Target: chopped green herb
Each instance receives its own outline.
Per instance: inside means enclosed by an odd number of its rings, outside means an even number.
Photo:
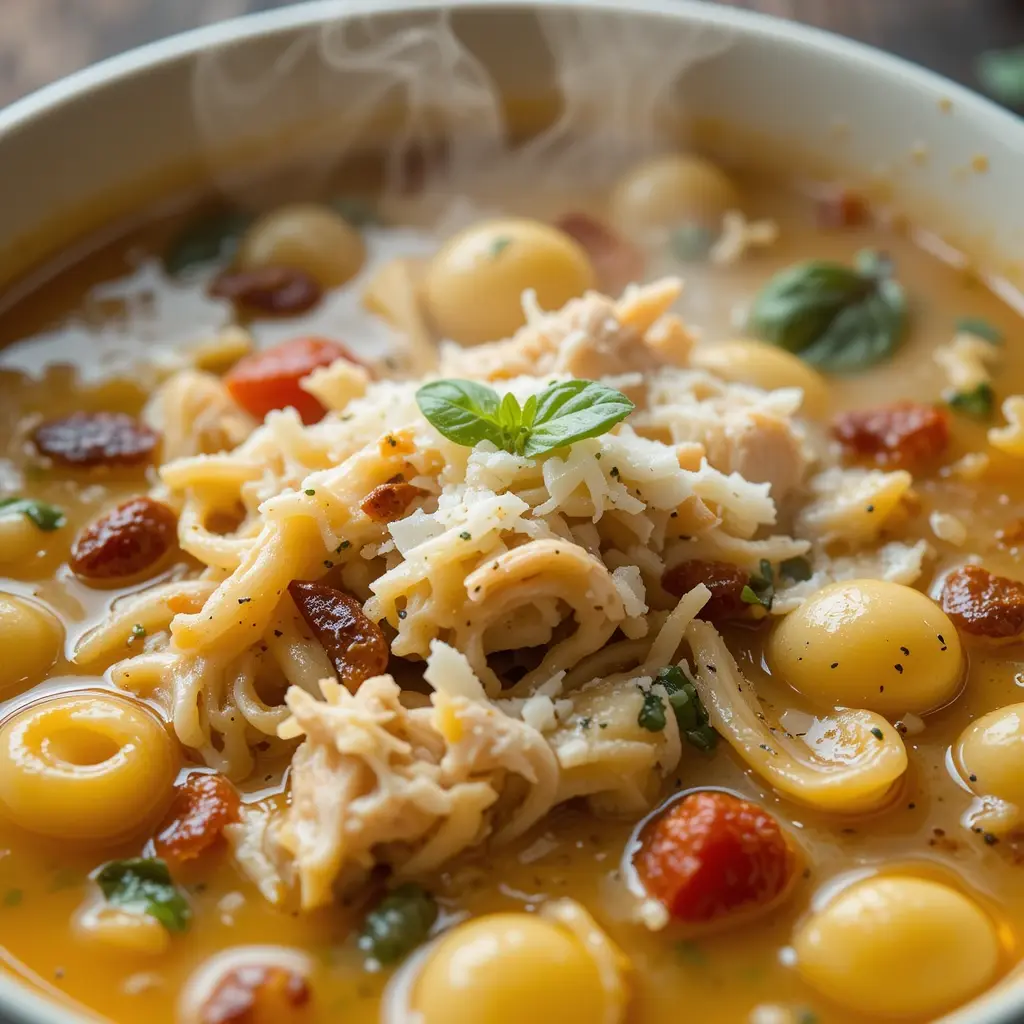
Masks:
[[[471,534],[467,531],[462,531],[459,535],[462,540],[468,541],[472,539]]]
[[[437,917],[437,906],[432,895],[415,883],[405,883],[389,893],[367,914],[358,942],[359,949],[381,964],[397,963],[426,939]]]
[[[585,716],[579,719],[579,727],[583,730],[588,730],[591,726],[592,722],[592,718],[588,716]]]
[[[978,78],[984,90],[1002,103],[1013,106],[1024,105],[1024,46],[983,52],[977,59],[975,69]]]
[[[109,862],[98,869],[94,877],[108,903],[137,912],[142,912],[156,919],[169,931],[185,931],[191,918],[191,909],[186,899],[174,884],[166,863],[159,858],[133,858]]]
[[[17,497],[0,498],[0,513],[11,515],[16,514],[22,514],[41,530],[48,532],[58,529],[65,525],[66,518],[62,510],[45,502]]]
[[[485,439],[507,452],[533,457],[605,433],[632,412],[634,404],[621,392],[592,381],[572,380],[552,384],[520,405],[512,394],[501,395],[480,382],[464,380],[439,380],[423,386],[416,393],[417,404],[425,417],[447,440],[470,448]]]
[[[767,610],[771,609],[774,598],[774,574],[771,564],[766,560],[762,559],[760,563],[760,573],[751,576],[748,583],[741,592],[741,600],[747,605],[759,605]]]
[[[638,715],[637,722],[640,727],[651,732],[658,732],[663,731],[667,723],[663,699],[651,690],[643,691],[643,701]]]
[[[166,273],[173,277],[177,277],[194,268],[212,263],[226,263],[235,252],[242,235],[251,223],[251,216],[237,212],[224,212],[210,216],[204,216],[187,224],[180,234],[173,240],[164,254],[163,263]]]
[[[884,740],[884,735],[882,731],[879,727],[875,726],[870,729],[870,731],[875,738],[879,740]]]
[[[888,357],[899,345],[905,333],[907,317],[906,300],[902,287],[895,281],[891,262],[883,253],[867,250],[858,253],[853,267],[820,260],[810,260],[793,265],[774,276],[756,297],[747,326],[757,337],[792,352],[824,371],[840,373],[862,370]]]
[[[3,905],[7,907],[15,907],[21,904],[23,897],[23,890],[16,888],[8,889],[3,898]]]
[[[986,382],[981,382],[974,388],[967,391],[959,391],[948,396],[947,403],[953,410],[976,419],[988,419],[992,416],[995,406],[995,394],[990,384]]]
[[[697,223],[686,223],[673,230],[669,239],[669,246],[673,256],[678,260],[685,263],[702,262],[707,259],[715,240],[713,232],[705,226]]]
[[[795,557],[781,562],[779,568],[781,576],[793,582],[804,582],[810,580],[813,574],[812,566],[806,558],[800,557]]]
[[[489,254],[491,259],[495,259],[512,243],[512,238],[507,236],[498,236],[491,241],[489,248]]]
[[[996,345],[1002,344],[1005,339],[1003,333],[988,321],[978,317],[963,317],[956,321],[956,328],[957,332],[971,335]]]
[[[308,496],[312,496],[316,493],[314,488],[308,488],[303,491]]]
[[[695,966],[705,966],[708,962],[708,956],[704,949],[697,943],[691,940],[682,940],[675,943],[674,949],[678,958],[684,963]]]
[[[663,686],[668,696],[668,700],[676,718],[681,735],[693,746],[701,750],[708,751],[714,749],[717,743],[718,735],[709,724],[710,718],[693,682],[686,675],[680,667],[673,665],[659,670],[655,680]]]
[[[141,623],[137,623],[132,626],[130,635],[127,640],[127,645],[132,646],[137,640],[141,640],[145,638],[147,634],[145,627]]]
[[[342,540],[336,549],[336,553],[340,553],[342,550],[346,550],[351,546],[351,542],[347,540]]]
[[[373,203],[367,198],[355,196],[342,196],[334,198],[329,201],[330,207],[352,226],[361,227],[380,224],[380,218],[377,210]]]

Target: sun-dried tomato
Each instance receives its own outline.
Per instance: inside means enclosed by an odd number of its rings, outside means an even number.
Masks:
[[[137,497],[123,504],[91,524],[76,538],[68,563],[75,574],[86,579],[107,581],[135,577],[157,566],[177,543],[177,520],[174,512],[162,503],[147,497]]]
[[[308,981],[303,975],[288,967],[268,964],[251,964],[237,967],[227,972],[204,1003],[200,1012],[200,1024],[283,1024],[311,1000],[311,991]]]
[[[249,312],[275,317],[296,316],[313,308],[322,298],[322,288],[309,274],[294,268],[269,266],[244,271],[230,270],[222,272],[210,284],[209,291],[212,296],[226,299]]]
[[[575,240],[586,250],[602,290],[617,295],[629,284],[642,279],[645,263],[644,255],[641,250],[596,219],[584,213],[569,213],[557,221],[556,226]]]
[[[870,219],[870,208],[864,197],[846,188],[840,188],[818,198],[815,203],[816,224],[822,229],[839,229],[866,225]]]
[[[782,831],[776,820],[759,806],[721,791],[704,791],[690,794],[669,807],[646,828],[634,863],[647,892],[664,904],[674,918],[693,923],[706,922],[735,911],[763,905],[778,897],[788,885],[794,861]]]
[[[944,581],[940,599],[941,607],[953,620],[960,630],[972,635],[1001,640],[1016,638],[1024,632],[1024,582],[996,575],[978,565],[965,565],[951,572]]]
[[[36,428],[32,436],[33,442],[40,453],[61,464],[78,468],[89,468],[99,466],[125,467],[146,464],[151,460],[159,442],[159,435],[137,419],[126,414],[113,412],[78,412],[65,417],[45,422]]]
[[[833,434],[844,448],[857,457],[871,459],[880,464],[913,465],[933,460],[944,452],[949,442],[950,433],[948,415],[936,407],[909,402],[901,402],[893,405],[871,409],[846,412],[836,417],[833,424]]]
[[[157,854],[166,860],[178,863],[196,858],[219,840],[224,826],[237,821],[239,817],[240,799],[234,787],[222,774],[190,774],[185,781],[176,787],[171,807],[154,839]]]
[[[293,581],[289,586],[289,592],[298,609],[331,660],[341,682],[353,693],[367,679],[383,673],[387,669],[389,654],[388,643],[378,625],[366,616],[359,601],[345,592],[317,582]]]
[[[379,485],[369,492],[361,504],[361,510],[371,519],[378,522],[392,522],[405,516],[409,507],[413,501],[426,494],[424,490],[406,482],[392,482]]]
[[[699,584],[704,584],[711,592],[711,598],[699,614],[700,619],[712,622],[720,622],[745,616],[751,607],[741,600],[742,591],[749,582],[750,575],[738,566],[725,562],[697,560],[687,560],[666,570],[662,578],[662,586],[669,593],[679,598]]]
[[[316,397],[301,387],[301,381],[315,370],[328,366],[341,358],[359,365],[359,361],[341,342],[317,336],[300,336],[242,358],[225,376],[224,382],[235,401],[254,417],[262,420],[270,411],[291,407],[297,410],[304,423],[310,424],[320,421],[326,410]]]

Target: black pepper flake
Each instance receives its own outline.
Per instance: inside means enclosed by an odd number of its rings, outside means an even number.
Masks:
[[[884,735],[881,729],[877,726],[870,729],[871,733],[880,741],[884,739]]]
[[[387,443],[392,447],[397,447],[398,442],[392,435],[388,435],[386,439]]]
[[[678,516],[678,512],[673,510],[670,514],[670,518],[677,518]]]
[[[969,778],[969,781],[973,783],[977,781],[977,776],[974,774],[970,774],[968,778]]]
[[[883,693],[885,689],[884,685],[880,685],[879,688],[879,693]]]
[[[467,531],[462,531],[459,535],[462,540],[468,541],[472,539],[471,534]]]
[[[875,510],[875,506],[873,504],[869,504],[866,508],[866,512],[870,514],[871,512],[872,514]]]
[[[839,662],[832,662],[830,666],[831,669],[835,669],[839,666]]]
[[[900,674],[902,674],[904,670],[903,664],[897,663],[894,666],[895,670]]]
[[[333,568],[334,564],[332,560],[324,559],[323,564],[327,569]]]
[[[275,637],[279,638],[283,636],[283,632],[280,630],[276,629],[273,631]]]
[[[985,832],[983,836],[984,842],[988,845],[993,845],[998,844],[999,840],[997,836],[990,832]]]
[[[901,646],[900,649],[901,653],[905,656],[909,656],[910,654],[909,648],[905,646]]]
[[[400,620],[404,620],[407,616],[407,612],[403,609],[398,611],[397,615]]]
[[[311,488],[307,488],[304,492],[306,495],[311,496],[315,495],[315,489]]]
[[[613,467],[610,471],[610,475],[616,479],[619,475],[619,471],[618,467]]]
[[[238,598],[238,604],[240,605],[251,602],[251,597]]]
[[[912,810],[916,809],[916,803],[912,802],[911,802],[907,804],[908,810]]]

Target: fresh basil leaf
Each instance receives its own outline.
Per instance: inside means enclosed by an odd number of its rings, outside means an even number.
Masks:
[[[184,228],[171,242],[164,254],[162,261],[167,274],[175,278],[195,267],[216,263],[226,263],[235,252],[242,235],[252,222],[251,216],[237,211],[226,211],[216,214],[203,216],[187,224]]]
[[[384,897],[367,915],[357,944],[362,951],[381,964],[390,964],[401,960],[427,938],[438,914],[436,902],[429,892],[414,883],[405,883]]]
[[[713,232],[703,225],[696,223],[687,223],[679,226],[673,230],[669,238],[669,245],[673,256],[682,263],[702,262],[706,260],[715,240]]]
[[[811,564],[806,558],[800,557],[795,557],[790,559],[785,560],[780,563],[780,575],[788,579],[793,582],[804,582],[811,579],[813,575],[813,570]]]
[[[477,382],[466,380],[440,380],[423,385],[416,393],[417,404],[427,420],[447,439],[470,448],[482,440],[488,440],[500,447],[504,447],[505,436],[499,421],[500,398],[494,390]]]
[[[1024,105],[1024,46],[1008,49],[984,51],[977,59],[975,69],[978,78],[986,92],[1002,103],[1013,106]]]
[[[643,691],[643,701],[638,715],[637,722],[640,727],[651,732],[659,732],[665,729],[667,722],[664,703],[660,695],[651,690]]]
[[[627,397],[617,390],[592,381],[573,380],[550,385],[537,396],[536,415],[524,445],[524,455],[536,456],[606,432],[632,412],[635,406]]]
[[[957,320],[956,329],[958,333],[965,333],[989,342],[994,345],[1001,345],[1005,339],[1003,334],[999,329],[983,318],[975,317],[964,317]]]
[[[186,930],[191,917],[191,909],[186,899],[173,883],[166,862],[157,858],[135,858],[110,862],[102,866],[94,876],[107,902],[131,911],[142,912],[156,919],[169,931],[178,932]]]
[[[538,399],[537,395],[531,395],[522,406],[521,423],[523,428],[528,429],[532,428],[536,418],[538,407]]]
[[[992,416],[995,406],[995,396],[991,385],[986,382],[981,382],[975,388],[965,391],[955,392],[947,398],[948,405],[955,411],[977,419],[988,419]]]
[[[62,510],[45,502],[17,497],[10,497],[0,501],[0,511],[9,514],[23,514],[40,530],[50,532],[58,529],[65,525],[66,518]]]
[[[881,253],[865,251],[857,255],[854,267],[818,260],[801,262],[780,272],[761,290],[750,312],[748,327],[758,337],[794,353],[825,371],[840,373],[864,369],[891,355],[902,339],[906,326],[906,300],[901,286],[893,279],[891,262]]]

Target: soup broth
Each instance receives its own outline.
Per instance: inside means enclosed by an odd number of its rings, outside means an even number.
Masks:
[[[585,908],[599,937],[573,954],[584,959],[615,947],[608,970],[616,977],[596,997],[585,967],[565,953],[563,986],[549,986],[552,1020],[578,1006],[580,1021],[667,1024],[683,1017],[757,1023],[936,1018],[998,984],[1012,984],[1024,933],[1023,889],[1013,794],[971,763],[988,764],[994,739],[970,745],[964,737],[972,722],[1017,704],[992,727],[1016,738],[1004,751],[1024,771],[1019,548],[1024,523],[1024,490],[1012,442],[991,444],[990,432],[1003,426],[1002,401],[1024,391],[1020,313],[998,297],[968,260],[951,263],[929,238],[888,211],[868,211],[852,192],[794,187],[713,168],[731,194],[678,199],[678,209],[665,213],[632,199],[621,189],[591,196],[537,195],[524,188],[486,216],[515,219],[490,230],[460,284],[451,223],[411,196],[400,203],[317,201],[334,234],[313,274],[307,245],[320,229],[300,221],[296,243],[252,238],[265,221],[225,228],[224,211],[203,206],[150,224],[45,281],[0,316],[0,496],[29,502],[0,506],[4,772],[32,741],[11,731],[31,711],[65,696],[83,697],[84,725],[62,725],[40,739],[42,754],[82,774],[111,764],[134,742],[150,767],[92,795],[59,797],[40,787],[31,809],[15,783],[0,792],[0,917],[11,971],[79,1014],[117,1021],[522,1021],[521,1005],[531,1005],[530,972],[542,974],[544,955],[527,965],[507,950],[481,967],[443,968],[446,945],[491,913],[526,915],[565,937],[576,935],[565,907]],[[502,839],[500,820],[472,829],[453,855],[426,870],[405,870],[410,852],[423,848],[431,829],[418,839],[371,844],[364,858],[332,868],[331,900],[302,900],[293,876],[277,897],[240,840],[219,827],[238,818],[230,805],[195,820],[195,856],[177,856],[167,830],[183,827],[173,785],[217,773],[247,812],[294,813],[299,768],[290,766],[302,731],[274,735],[289,678],[266,649],[286,628],[269,614],[247,648],[256,666],[248,680],[269,715],[278,715],[266,737],[251,725],[200,744],[181,739],[202,733],[210,708],[184,687],[167,655],[179,649],[206,660],[195,672],[214,673],[217,643],[230,645],[260,595],[228,588],[275,502],[299,499],[325,486],[332,467],[350,456],[326,440],[303,467],[302,443],[317,447],[314,422],[345,422],[347,403],[315,399],[306,425],[287,419],[294,468],[266,470],[301,482],[225,507],[202,525],[208,550],[222,552],[221,565],[186,553],[175,540],[165,554],[137,561],[146,543],[118,534],[136,571],[109,573],[110,549],[91,563],[82,548],[93,523],[141,494],[176,518],[175,535],[187,546],[188,502],[203,491],[193,476],[180,486],[163,470],[249,441],[269,406],[295,403],[238,386],[239,367],[261,352],[302,336],[340,342],[377,381],[441,376],[488,380],[499,396],[522,371],[486,373],[480,355],[523,323],[503,311],[508,287],[497,271],[473,281],[481,260],[523,264],[508,280],[535,291],[544,310],[555,310],[592,287],[613,295],[636,283],[678,276],[686,281],[671,310],[690,331],[676,361],[685,370],[704,366],[727,381],[772,389],[805,384],[757,369],[766,341],[719,358],[707,353],[757,333],[751,324],[768,283],[808,259],[849,270],[865,250],[882,253],[906,299],[906,329],[892,328],[892,351],[864,358],[841,373],[805,362],[820,393],[804,387],[804,411],[778,413],[807,453],[785,491],[767,449],[752,464],[779,507],[777,524],[755,523],[738,546],[693,556],[709,573],[708,564],[731,563],[745,586],[735,614],[711,617],[755,696],[761,719],[780,742],[838,744],[835,708],[845,705],[827,674],[858,657],[879,746],[906,752],[887,792],[861,806],[829,804],[809,780],[787,790],[724,725],[689,633],[686,643],[670,643],[667,662],[700,677],[692,701],[719,735],[711,744],[685,741],[676,757],[663,759],[632,797],[600,802],[589,788],[561,800],[521,834]],[[639,893],[653,830],[695,795],[724,793],[749,802],[781,831],[790,859],[782,886],[690,920],[671,899]],[[965,667],[951,669],[945,689],[936,674],[921,684],[938,696],[881,699],[916,672],[912,654],[884,671],[841,629],[818,674],[788,671],[779,635],[789,616],[801,616],[818,591],[786,595],[799,579],[827,567],[820,586],[889,577],[953,620],[942,650],[957,642],[958,626]],[[652,639],[690,587],[656,595],[648,574],[662,572],[653,555],[646,564],[605,554],[647,548],[643,534],[620,540],[637,513],[608,512],[596,559],[649,585],[641,607],[606,633],[608,644],[632,644],[633,661],[594,659],[587,649],[551,673],[539,706],[505,703],[499,712],[543,738],[560,714],[584,739],[613,713],[598,708],[586,713],[565,700],[591,679],[635,675],[641,693],[640,723],[649,738],[663,730],[670,694],[651,689],[651,671],[641,671]],[[372,604],[371,583],[401,560],[394,546],[351,567],[348,545],[376,545],[363,525],[353,532],[318,521],[295,557],[305,562],[300,580],[319,580],[365,608],[410,708],[423,708],[447,661],[424,681],[424,660],[402,637],[402,619],[415,616],[414,595],[394,613]],[[830,933],[828,910],[862,885],[889,878],[934,883],[993,945],[990,956],[962,981],[936,979],[914,965],[930,948],[895,912],[873,926],[868,904]],[[505,650],[490,626],[487,661],[501,687],[490,699],[530,698],[518,685],[568,635],[564,595],[545,630],[524,605],[508,605],[511,628],[539,638]],[[112,458],[108,439],[99,456],[72,462],[46,426],[76,414],[123,414],[126,425],[148,422],[160,447],[140,458]],[[387,895],[410,880],[433,902],[419,946],[382,965],[367,934],[367,918]],[[887,484],[865,484],[868,504],[881,495],[879,528],[806,530],[811,502],[846,493],[852,477],[820,482],[819,472],[892,474],[898,498],[885,498]],[[131,741],[89,725],[88,707],[101,708],[106,694],[164,732],[173,769],[154,767],[154,752],[133,732]],[[98,871],[103,865],[164,858],[185,915],[157,880],[171,917]],[[178,633],[178,619],[193,617],[196,630],[219,593],[237,602],[239,625],[209,648]],[[652,444],[681,448],[680,466],[696,474],[702,453],[716,469],[745,475],[727,456],[717,462],[708,437],[637,428]],[[641,412],[655,407],[642,396],[643,378],[660,371],[626,354],[621,372],[568,373],[626,393]],[[416,492],[392,521],[435,515],[439,489],[426,481],[440,470],[421,460],[399,480]],[[909,452],[892,407],[937,417],[942,438],[921,453]],[[897,932],[909,950],[902,988],[860,947]],[[345,665],[325,656],[322,635],[307,615],[296,644],[359,693],[343,673],[366,656],[368,639]],[[768,579],[745,545],[778,535],[811,539],[810,551],[775,561],[768,555]],[[124,617],[125,602],[165,585],[174,620],[151,607],[149,625]],[[232,979],[235,1002],[224,995],[229,966],[217,967],[226,950],[252,965],[248,946],[269,948],[260,962],[272,967]],[[157,405],[184,372],[194,400],[183,437],[169,405]],[[997,581],[956,605],[951,582],[970,565]],[[380,432],[364,444],[406,427],[400,399],[381,391]],[[562,502],[562,542],[580,545],[597,517],[568,511]],[[295,277],[233,281],[231,275],[303,270],[300,284],[312,287],[310,300],[280,298],[285,286],[298,288]],[[103,801],[121,801],[123,828],[94,828]],[[356,799],[328,772],[317,787],[327,802]],[[565,375],[534,354],[536,390]],[[882,430],[849,417],[858,410],[888,410]],[[970,963],[985,958],[974,932],[960,931]],[[82,656],[98,632],[115,630],[96,657]],[[440,371],[432,360],[437,341],[455,334]],[[213,462],[212,492],[238,464]],[[712,864],[729,854],[713,844],[694,855]],[[459,649],[458,623],[432,635]],[[952,918],[917,913],[938,935]],[[835,756],[843,765],[868,763],[874,752]],[[492,994],[482,999],[472,970],[484,970]],[[711,519],[725,518],[728,499],[709,500]],[[191,263],[183,252],[182,229],[193,230]],[[452,281],[438,272],[446,241]],[[326,810],[316,827],[343,828]],[[847,989],[882,990],[874,996],[849,997]],[[79,429],[68,443],[76,452],[85,444]],[[212,387],[210,399],[198,393],[196,379]],[[332,359],[315,358],[306,368],[327,367]],[[536,509],[548,492],[524,499]],[[403,552],[413,543],[408,534],[397,542]]]

